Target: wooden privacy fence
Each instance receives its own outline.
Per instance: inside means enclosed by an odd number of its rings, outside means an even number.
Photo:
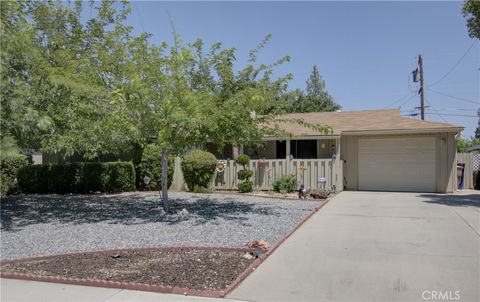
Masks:
[[[475,167],[474,168],[474,163],[477,159],[478,154],[468,153],[457,153],[457,164],[465,164],[464,177],[464,189],[473,189],[474,187],[474,180],[473,176]]]
[[[335,189],[339,191],[343,190],[342,176],[343,162],[339,160],[329,159],[297,159],[293,160],[279,159],[271,159],[267,160],[251,160],[248,166],[254,173],[251,179],[254,184],[254,188],[258,190],[272,190],[272,183],[284,175],[290,174],[295,176],[299,184],[304,184],[306,189],[320,188]],[[234,160],[224,160],[225,168],[223,172],[216,172],[211,184],[212,188],[226,190],[236,190],[239,181],[236,173],[244,167],[237,165]],[[174,180],[171,188],[174,190],[184,190],[185,186],[180,166],[181,159],[177,158],[175,162],[175,167]],[[323,185],[319,182],[320,178],[324,178],[327,182]],[[302,173],[302,166],[305,168]]]

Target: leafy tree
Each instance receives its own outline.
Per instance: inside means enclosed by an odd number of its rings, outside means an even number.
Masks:
[[[315,64],[311,73],[306,83],[306,92],[304,93],[298,90],[291,92],[285,96],[287,109],[288,112],[307,112],[330,111],[335,111],[341,109],[340,105],[336,104],[332,96],[325,90],[326,86],[324,81],[319,73],[317,66]]]
[[[467,149],[478,144],[480,144],[480,139],[472,137],[473,138],[465,139],[460,137],[458,138],[457,139],[457,152],[460,153],[465,153]]]
[[[466,18],[468,31],[471,38],[475,38],[480,39],[480,0],[467,0],[463,3],[462,10],[463,16]]]
[[[129,9],[125,3],[117,12],[112,6],[112,1],[104,1],[97,5],[94,1],[89,4],[91,9],[98,13],[86,22],[81,22],[82,2],[77,1],[72,8],[61,2],[45,1],[39,2],[1,1],[2,21],[2,54],[1,58],[2,74],[2,102],[1,115],[2,136],[13,136],[21,149],[30,148],[70,155],[76,152],[91,158],[124,147],[116,137],[109,135],[111,124],[105,123],[107,117],[111,114],[110,108],[112,82],[119,81],[123,76],[120,67],[125,58],[124,45],[131,29],[123,24]]]
[[[287,135],[278,126],[283,121],[276,116],[282,109],[282,102],[278,101],[285,92],[291,75],[272,78],[274,68],[290,59],[286,56],[270,64],[257,64],[257,55],[270,39],[269,35],[250,54],[248,64],[242,68],[236,63],[236,49],[224,49],[220,43],[214,44],[206,50],[201,39],[187,45],[174,33],[175,41],[173,45],[166,44],[152,45],[149,41],[150,35],[145,33],[135,37],[131,35],[132,29],[124,23],[131,8],[124,2],[117,10],[110,1],[105,0],[99,3],[89,2],[90,9],[95,12],[93,17],[82,23],[82,2],[76,1],[73,8],[63,2],[0,2],[2,10],[2,46],[6,46],[1,56],[2,80],[6,87],[2,87],[2,136],[12,136],[21,148],[39,148],[44,151],[59,152],[68,155],[79,153],[91,159],[105,153],[114,153],[134,147],[142,147],[155,142],[160,148],[162,155],[162,196],[164,208],[168,211],[167,160],[170,154],[180,155],[191,149],[203,147],[207,142],[214,142],[220,149],[227,144],[249,146],[260,145],[265,134]],[[329,131],[328,126],[303,124],[322,132]]]

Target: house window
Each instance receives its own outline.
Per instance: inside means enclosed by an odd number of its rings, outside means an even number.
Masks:
[[[276,158],[279,159],[285,159],[286,157],[286,141],[276,141]]]
[[[291,143],[291,154],[297,159],[313,159],[317,158],[317,140],[292,140]]]

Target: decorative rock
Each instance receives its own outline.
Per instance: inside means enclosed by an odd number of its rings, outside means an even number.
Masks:
[[[330,195],[330,191],[323,189],[313,189],[311,190],[310,190],[309,194],[312,198],[317,199],[325,199]]]
[[[177,211],[177,214],[181,216],[185,216],[184,217],[189,215],[189,213],[187,209],[185,208],[184,207],[181,211]]]
[[[246,253],[241,257],[247,259],[248,260],[252,259],[254,256],[251,254],[247,252],[248,253]]]
[[[267,251],[268,250],[270,246],[266,241],[262,240],[254,240],[249,242],[248,242],[246,246],[250,249],[261,249],[265,251]]]

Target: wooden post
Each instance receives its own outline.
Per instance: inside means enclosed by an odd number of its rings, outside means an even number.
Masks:
[[[287,139],[286,142],[286,173],[289,174],[291,169],[290,168],[290,156],[291,152],[290,145],[290,139]]]
[[[424,120],[425,118],[425,114],[424,95],[424,83],[423,64],[423,60],[421,55],[419,55],[418,62],[419,66],[420,78],[420,98],[421,102],[420,106],[421,116],[421,120]]]

